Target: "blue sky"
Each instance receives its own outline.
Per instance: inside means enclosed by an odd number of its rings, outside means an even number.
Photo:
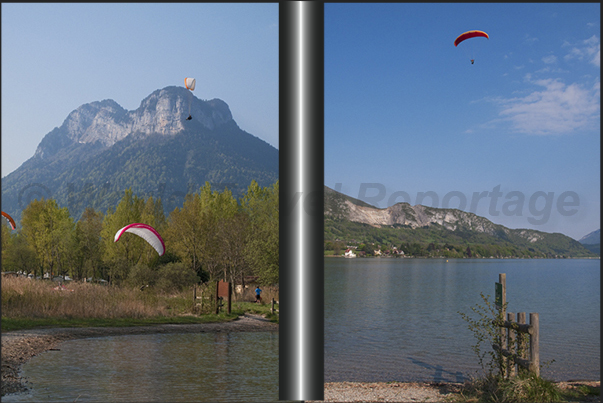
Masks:
[[[325,185],[383,208],[400,201],[439,207],[463,208],[510,228],[530,228],[548,232],[560,232],[577,239],[600,227],[600,3],[546,4],[484,4],[332,3],[325,6]],[[483,30],[490,38],[473,38],[454,47],[454,39],[467,30]],[[476,64],[469,63],[473,51]]]
[[[111,98],[127,110],[136,110],[143,99],[158,89],[173,85],[184,86],[184,77],[196,77],[195,97],[202,99],[220,98],[228,104],[235,120],[242,129],[278,148],[278,4],[145,3],[117,4],[90,3],[76,4],[60,3],[8,4],[2,3],[2,178],[13,171],[33,155],[38,144],[48,132],[61,125],[69,113],[83,104]]]
[[[579,238],[600,227],[600,5],[595,3],[569,4],[494,4],[326,3],[325,8],[325,185],[383,208],[400,200],[440,207],[461,207],[512,228],[532,228]],[[7,175],[32,156],[43,136],[61,124],[70,112],[85,103],[111,98],[130,111],[155,89],[182,84],[185,76],[197,78],[196,96],[201,99],[219,98],[228,103],[238,126],[278,148],[278,4],[257,4],[148,4],[2,4],[2,176]],[[454,48],[453,41],[460,33],[475,29],[486,31],[491,39],[474,38]],[[475,65],[470,62],[469,43],[473,46]]]

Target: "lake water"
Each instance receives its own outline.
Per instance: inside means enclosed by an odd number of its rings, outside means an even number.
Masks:
[[[494,299],[494,291],[499,273],[506,273],[508,312],[525,312],[528,319],[530,312],[540,313],[540,363],[556,360],[541,370],[542,377],[558,380],[600,380],[600,260],[568,260],[426,259],[362,258],[351,259],[325,258],[325,381],[433,381],[452,382],[463,381],[481,368],[471,347],[477,341],[458,311],[477,317],[470,309],[477,304],[484,305],[480,291]]]
[[[486,260],[357,258],[353,259],[325,258],[325,382],[350,381],[419,381],[462,382],[481,368],[471,347],[477,341],[458,312],[471,313],[471,307],[483,303],[479,292],[492,296],[499,273],[506,273],[508,312],[539,312],[541,363],[556,360],[542,369],[543,377],[558,380],[600,380],[600,260]],[[67,341],[59,345],[61,351],[48,351],[31,359],[21,368],[33,387],[29,393],[3,396],[3,402],[46,401],[84,402],[89,401],[134,402],[141,401],[182,402],[278,401],[278,333],[268,332],[233,333],[169,334],[115,336]]]
[[[31,383],[32,388],[29,393],[4,396],[2,402],[46,401],[61,402],[205,402],[265,402],[278,400],[278,332],[233,332],[227,333],[166,334],[115,336],[67,341],[59,345],[61,351],[47,351],[33,358],[22,367],[22,372]]]

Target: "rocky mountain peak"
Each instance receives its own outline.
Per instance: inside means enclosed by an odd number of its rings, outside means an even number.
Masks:
[[[156,90],[144,99],[136,110],[128,111],[123,108],[116,102],[110,99],[97,101],[82,105],[70,113],[61,126],[50,132],[39,145],[35,155],[42,158],[47,157],[72,144],[99,144],[105,147],[109,147],[132,133],[147,134],[158,133],[164,135],[174,135],[186,129],[190,122],[186,120],[190,112],[192,118],[211,131],[232,120],[232,115],[227,104],[221,100],[215,99],[208,101],[202,101],[195,97],[193,93],[183,87],[171,86],[162,89]]]

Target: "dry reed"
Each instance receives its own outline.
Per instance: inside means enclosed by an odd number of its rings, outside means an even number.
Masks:
[[[102,318],[106,319],[119,318],[144,318],[162,316],[169,316],[174,314],[169,308],[169,298],[155,293],[150,290],[141,291],[137,289],[109,286],[87,283],[71,282],[62,289],[57,288],[58,284],[52,281],[5,277],[2,281],[1,288],[2,313],[3,317],[20,318],[26,317],[37,318]]]

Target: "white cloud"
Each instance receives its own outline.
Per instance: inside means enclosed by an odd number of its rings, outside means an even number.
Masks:
[[[546,64],[553,64],[557,62],[557,57],[553,55],[549,55],[542,58],[542,61]]]
[[[569,53],[564,56],[564,60],[569,60],[576,59],[581,61],[586,59],[591,63],[600,68],[600,39],[595,35],[590,38],[573,45],[565,41],[564,46],[571,46]]]
[[[532,44],[538,41],[539,41],[539,39],[528,34],[526,34],[524,38],[524,41],[528,44]]]
[[[527,134],[538,135],[555,135],[568,134],[583,129],[593,129],[600,124],[600,86],[598,82],[591,88],[585,88],[577,83],[566,85],[558,79],[544,79],[532,81],[530,76],[526,74],[526,81],[543,89],[534,91],[525,96],[505,99],[501,98],[492,100],[501,106],[500,116],[502,121],[509,122],[514,131]]]

